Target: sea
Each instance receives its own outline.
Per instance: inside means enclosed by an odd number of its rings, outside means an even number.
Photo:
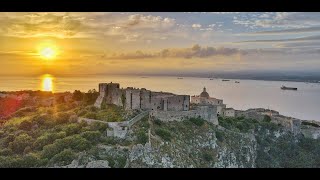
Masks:
[[[120,83],[120,87],[127,88],[125,87],[145,88],[154,91],[170,92],[183,95],[199,95],[205,86],[210,96],[215,98],[222,99],[227,106],[239,110],[246,110],[250,108],[265,108],[278,111],[283,115],[306,120],[316,120],[320,121],[320,83],[295,82],[285,81],[246,80],[240,79],[230,79],[230,81],[222,81],[222,79],[211,79],[207,78],[187,77],[159,76],[140,76],[118,75],[98,75],[76,76],[63,76],[63,77],[47,74],[45,75],[31,77],[7,76],[0,76],[0,91],[38,90],[44,90],[56,92],[61,92],[79,90],[86,92],[90,89],[94,89],[98,90],[98,83]],[[297,91],[279,89],[282,85],[286,86],[299,88]],[[235,83],[236,80],[240,83]]]

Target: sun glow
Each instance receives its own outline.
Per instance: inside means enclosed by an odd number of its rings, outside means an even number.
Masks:
[[[52,59],[56,57],[57,53],[55,49],[51,47],[43,47],[45,48],[41,49],[39,53],[42,58],[48,59]]]
[[[50,74],[46,74],[42,76],[42,91],[53,91],[53,78]]]

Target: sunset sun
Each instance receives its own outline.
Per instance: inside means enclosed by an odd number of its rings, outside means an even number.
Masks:
[[[47,59],[52,59],[56,57],[57,53],[55,49],[51,47],[43,47],[45,48],[41,49],[39,53],[42,58]]]

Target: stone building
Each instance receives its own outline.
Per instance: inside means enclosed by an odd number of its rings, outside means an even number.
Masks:
[[[223,112],[223,116],[228,117],[235,117],[235,109],[231,108],[225,108]]]
[[[107,104],[113,104],[124,107],[127,110],[145,110],[150,111],[149,116],[150,116],[163,121],[173,121],[171,120],[179,121],[190,118],[201,118],[205,120],[214,124],[218,124],[217,113],[218,107],[223,107],[222,100],[211,98],[203,93],[201,97],[204,96],[208,98],[202,103],[198,103],[197,107],[190,108],[190,95],[177,95],[172,93],[164,92],[154,92],[141,87],[141,89],[137,88],[129,87],[122,89],[118,83],[114,83],[99,83],[99,92],[100,94],[95,103],[95,106],[101,108],[102,103],[104,102]]]
[[[216,108],[217,115],[219,115],[224,116],[225,114],[224,112],[226,108],[226,105],[224,104],[222,99],[218,99],[211,97],[210,96],[207,92],[205,87],[204,86],[203,91],[200,95],[197,95],[191,96],[191,104],[200,105],[211,105],[215,108]],[[232,113],[231,111],[233,110],[229,109],[228,110],[228,116],[230,116],[234,117],[234,112]]]
[[[114,83],[110,82],[112,83],[100,83],[99,86],[99,90],[100,96],[102,96],[107,105],[108,104],[114,104],[119,106],[123,106],[122,96],[123,92],[121,88],[120,90],[120,84],[118,83]]]
[[[138,89],[139,88],[128,87],[125,89],[120,89],[120,85],[118,83],[114,83],[99,83],[99,92],[100,94],[95,103],[95,106],[100,108],[103,102],[107,104],[113,104],[124,107],[127,110],[135,110],[133,109],[142,110],[153,110],[174,111],[185,111],[189,110],[190,106],[190,95],[176,95],[171,93],[163,92],[153,92],[144,88]]]

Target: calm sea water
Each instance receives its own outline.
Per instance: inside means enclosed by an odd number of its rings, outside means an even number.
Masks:
[[[245,110],[249,108],[269,108],[278,111],[284,115],[309,120],[320,120],[320,83],[289,82],[277,81],[242,80],[237,80],[241,83],[235,83],[236,80],[224,81],[217,79],[211,80],[207,78],[199,78],[185,77],[182,79],[177,79],[177,77],[151,77],[143,78],[139,76],[110,76],[106,75],[104,76],[70,77],[42,77],[44,76],[36,77],[0,77],[0,91],[12,91],[30,89],[28,90],[48,89],[52,88],[54,92],[61,92],[68,91],[73,92],[75,89],[83,91],[87,91],[94,88],[98,90],[98,83],[103,82],[119,82],[121,87],[135,87],[140,88],[144,87],[154,91],[164,91],[179,94],[197,95],[201,93],[204,86],[211,97],[223,99],[227,107],[232,107],[236,109]],[[293,87],[297,87],[299,91],[282,90],[279,88],[283,85]]]

